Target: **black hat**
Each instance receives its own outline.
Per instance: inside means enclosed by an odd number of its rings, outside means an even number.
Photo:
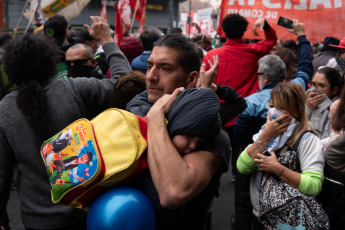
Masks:
[[[54,38],[57,44],[58,45],[62,45],[65,35],[66,29],[68,25],[68,23],[64,16],[60,15],[54,15],[45,22],[44,27],[44,32],[46,36],[49,36]]]
[[[340,40],[336,38],[332,37],[326,37],[324,40],[322,51],[332,51],[336,52],[337,51],[337,47],[335,46],[338,46],[340,42]]]
[[[88,29],[82,28],[84,29],[80,30],[77,36],[72,37],[72,41],[73,40],[76,42],[85,42],[87,40],[95,40],[91,38],[88,31],[86,30]]]

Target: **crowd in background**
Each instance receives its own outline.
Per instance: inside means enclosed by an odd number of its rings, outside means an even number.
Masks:
[[[187,223],[182,229],[211,229],[213,198],[216,194],[220,176],[228,169],[221,164],[230,164],[235,185],[235,216],[231,217],[233,229],[266,229],[275,228],[282,223],[293,226],[301,224],[307,229],[345,229],[345,213],[337,194],[330,195],[325,185],[327,178],[336,175],[339,182],[345,181],[344,165],[345,90],[343,86],[345,70],[345,38],[325,37],[324,41],[311,44],[306,36],[303,23],[293,19],[293,29],[288,31],[296,36],[295,40],[283,41],[265,19],[261,18],[254,23],[253,34],[264,33],[264,40],[247,40],[242,38],[248,26],[247,19],[237,14],[229,14],[222,21],[222,26],[227,38],[218,38],[215,44],[210,36],[200,32],[189,39],[177,29],[167,36],[155,27],[146,27],[139,38],[126,35],[119,46],[112,41],[107,23],[97,18],[92,18],[93,28],[87,26],[79,31],[71,31],[65,18],[59,15],[52,16],[43,26],[41,32],[37,31],[14,38],[9,34],[0,34],[0,100],[0,143],[0,185],[0,215],[5,229],[9,229],[7,216],[5,212],[10,186],[17,186],[21,202],[22,219],[26,229],[50,228],[55,229],[77,229],[86,228],[86,212],[70,207],[52,205],[49,197],[36,198],[32,192],[37,190],[22,185],[32,180],[35,175],[45,173],[38,162],[29,165],[30,158],[23,155],[25,151],[39,155],[40,143],[73,121],[83,117],[91,118],[108,108],[125,109],[156,121],[157,113],[149,112],[151,105],[157,111],[159,99],[165,93],[172,94],[177,87],[191,88],[196,86],[213,89],[220,101],[219,113],[222,129],[226,131],[231,145],[231,164],[225,155],[222,161],[204,157],[218,167],[206,166],[205,180],[197,186],[191,188],[181,204],[168,206],[167,210],[157,204],[156,213],[158,220],[157,229],[167,229],[168,223],[177,219],[175,227]],[[164,191],[153,172],[157,172],[155,164],[150,162],[152,168],[151,175],[144,175],[139,187],[149,196],[152,202],[160,202],[152,198],[159,196],[161,204]],[[174,82],[161,76],[177,76],[175,72],[178,67],[168,63],[164,48],[185,47],[177,49],[176,60],[187,80],[178,79]],[[299,198],[292,207],[298,207],[306,214],[300,217],[300,213],[292,213],[295,208],[282,206],[289,199],[283,196]],[[50,185],[43,176],[32,182],[43,190],[49,191]],[[185,214],[197,208],[207,213],[198,213],[205,218]],[[204,197],[208,199],[202,208],[194,204]],[[343,191],[344,185],[335,188],[327,184],[329,190]],[[18,169],[18,181],[13,178],[14,164]],[[267,212],[279,206],[280,212]],[[57,218],[41,217],[49,215]],[[182,159],[189,158],[183,154]],[[152,192],[153,185],[157,191]],[[39,47],[47,47],[43,51]]]

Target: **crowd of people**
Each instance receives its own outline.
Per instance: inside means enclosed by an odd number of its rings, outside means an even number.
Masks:
[[[147,169],[126,184],[144,192],[153,204],[156,220],[156,229],[212,229],[212,203],[218,192],[221,175],[231,168],[235,185],[235,206],[232,228],[241,230],[280,229],[302,226],[306,229],[345,229],[345,214],[342,206],[345,193],[344,144],[345,110],[345,90],[343,86],[345,67],[345,40],[326,36],[322,47],[311,45],[306,36],[303,23],[294,18],[293,28],[288,30],[297,39],[284,42],[264,18],[259,18],[251,28],[254,35],[264,32],[265,38],[256,42],[242,39],[249,26],[247,19],[238,14],[229,14],[220,22],[227,40],[212,48],[210,36],[200,32],[190,39],[177,31],[166,35],[154,27],[146,27],[138,38],[127,35],[119,46],[113,41],[108,23],[103,17],[91,16],[91,24],[79,31],[70,31],[67,20],[62,15],[55,15],[46,21],[41,32],[35,32],[13,37],[9,34],[0,34],[0,222],[3,229],[9,229],[6,208],[11,188],[15,182],[21,204],[21,218],[25,229],[86,229],[87,210],[51,203],[51,186],[40,153],[42,143],[76,120],[83,118],[92,119],[108,108],[122,109],[147,119]],[[333,175],[328,173],[334,169],[338,184],[332,184]],[[329,199],[331,190],[340,192]]]

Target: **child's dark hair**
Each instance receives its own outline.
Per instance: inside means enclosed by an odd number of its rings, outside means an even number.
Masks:
[[[132,100],[132,98],[136,96],[138,94],[146,90],[146,79],[144,74],[138,71],[131,71],[118,79],[115,84],[114,86],[114,90],[110,101],[110,107],[122,109],[124,110],[126,106],[127,103]]]

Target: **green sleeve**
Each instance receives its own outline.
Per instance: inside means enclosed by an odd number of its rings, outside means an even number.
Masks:
[[[324,174],[320,172],[312,171],[306,171],[301,174],[301,179],[300,184],[298,190],[303,194],[317,196],[321,191],[324,178]]]
[[[249,156],[246,150],[244,150],[240,155],[236,163],[237,170],[242,174],[248,174],[254,172],[257,167],[257,163],[255,163],[253,159]]]

